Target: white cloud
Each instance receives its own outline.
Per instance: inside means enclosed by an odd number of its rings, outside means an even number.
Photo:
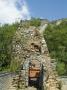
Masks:
[[[0,0],[0,23],[4,24],[5,23],[12,23],[16,21],[16,20],[25,19],[30,19],[30,14],[27,4],[25,0]],[[19,8],[20,5],[20,10]],[[17,5],[16,6],[16,4],[17,4]]]

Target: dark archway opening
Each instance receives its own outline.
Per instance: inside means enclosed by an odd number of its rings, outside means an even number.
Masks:
[[[36,90],[43,90],[43,64],[40,70],[40,72],[37,72],[37,69],[36,71],[32,71],[32,75],[33,73],[33,72],[37,74],[35,76],[37,77],[30,77],[29,75],[29,83],[28,81],[29,85],[30,86],[34,86],[34,87],[38,89]],[[29,73],[30,75],[30,71],[29,69]]]

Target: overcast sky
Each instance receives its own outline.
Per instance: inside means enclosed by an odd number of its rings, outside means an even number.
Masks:
[[[67,18],[67,0],[0,0],[0,23],[12,23],[16,21],[16,20],[25,19],[30,19],[32,17],[38,17],[47,19],[52,20],[56,19]]]

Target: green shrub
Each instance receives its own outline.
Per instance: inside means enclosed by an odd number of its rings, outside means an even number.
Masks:
[[[66,71],[65,68],[65,64],[62,62],[58,62],[57,64],[57,68],[56,68],[58,72],[59,75],[64,75]]]
[[[12,39],[18,27],[18,23],[17,23],[10,25],[6,24],[1,27],[0,28],[0,71],[4,70],[9,68],[11,63],[11,44],[12,46],[11,42],[12,44]]]
[[[39,18],[35,19],[37,18],[32,18],[30,21],[30,26],[36,26],[37,27],[41,25],[41,20]]]
[[[57,67],[57,71],[59,71],[59,74],[62,75],[62,74],[67,75],[67,21],[64,21],[64,19],[60,25],[56,25],[55,23],[53,24],[49,24],[44,33],[44,37],[46,40],[47,44],[51,57],[56,59],[57,61],[57,65],[58,63]]]

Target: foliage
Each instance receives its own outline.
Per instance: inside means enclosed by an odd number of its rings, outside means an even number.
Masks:
[[[0,27],[0,71],[5,70],[3,69],[8,69],[10,67],[11,59],[11,45],[12,39],[14,35],[15,31],[16,32],[18,25],[18,23],[17,23],[10,25],[6,24]]]
[[[66,71],[65,68],[65,64],[62,62],[58,62],[57,64],[57,68],[56,68],[59,74],[59,75],[63,75]]]
[[[41,20],[38,18],[32,18],[30,21],[30,26],[36,26],[37,27],[41,25]]]
[[[57,64],[57,70],[60,75],[65,74],[67,75],[67,21],[63,20],[62,20],[61,24],[57,25],[55,23],[53,24],[49,24],[44,33],[44,37],[46,40],[49,50],[50,54],[52,58],[56,58],[58,66]]]
[[[20,66],[20,62],[17,60],[11,60],[10,69],[11,72],[16,72],[14,71],[18,70],[19,66]]]

